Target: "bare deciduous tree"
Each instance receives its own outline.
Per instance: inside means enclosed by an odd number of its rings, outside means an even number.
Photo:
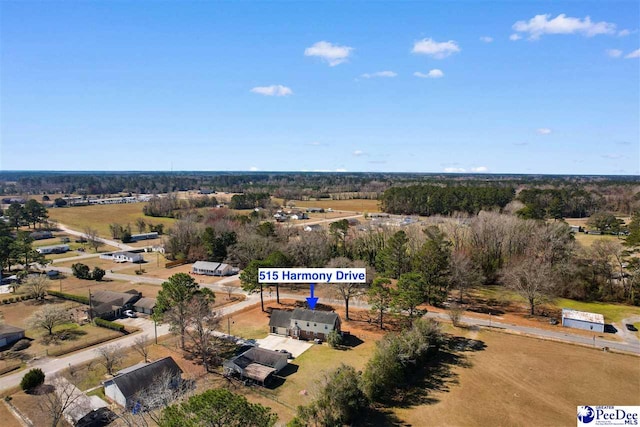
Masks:
[[[108,375],[113,375],[123,358],[120,346],[114,344],[98,348],[95,351],[100,358],[100,363],[106,368]]]
[[[97,230],[87,226],[84,230],[84,237],[87,241],[87,244],[97,253],[98,248],[104,245],[103,241],[99,237]]]
[[[188,312],[189,314],[187,322],[188,326],[186,332],[192,344],[193,350],[201,359],[206,372],[209,371],[210,362],[216,351],[214,332],[218,326],[221,319],[218,313],[213,311],[211,300],[205,296],[198,295],[189,301]]]
[[[72,412],[89,412],[91,409],[88,398],[71,382],[62,376],[56,376],[50,381],[51,391],[41,394],[38,402],[40,409],[50,417],[52,427],[57,427],[62,420],[65,414]]]
[[[514,260],[503,272],[503,280],[508,287],[523,297],[528,302],[530,310],[530,314],[534,316],[536,306],[548,300],[552,293],[555,283],[552,271],[549,265],[544,263],[539,260],[532,257],[527,257],[520,260]]]
[[[334,285],[335,293],[342,298],[345,304],[345,316],[347,320],[350,320],[349,315],[349,304],[350,300],[364,294],[367,291],[368,287],[366,283],[338,283]],[[330,268],[352,268],[356,267],[361,268],[367,268],[367,283],[371,283],[373,280],[373,270],[362,261],[352,261],[344,257],[332,258],[326,266]]]
[[[231,284],[226,284],[223,286],[223,290],[227,293],[227,299],[230,300],[231,300],[233,292],[237,290],[237,287],[236,287]]]
[[[132,348],[137,352],[144,358],[144,363],[148,362],[148,358],[151,342],[147,335],[141,335],[135,338]]]
[[[47,331],[48,335],[52,335],[55,327],[70,322],[70,315],[65,305],[55,304],[57,305],[48,305],[33,314],[27,321],[30,328],[37,329],[43,329]]]
[[[459,326],[460,322],[460,320],[463,316],[464,310],[462,306],[456,303],[453,303],[449,308],[448,313],[449,317],[455,327]]]
[[[483,283],[484,278],[480,270],[471,258],[471,257],[464,252],[453,252],[450,265],[450,281],[452,289],[457,289],[459,292],[459,302],[463,302],[464,294],[470,289]]]
[[[37,276],[32,276],[27,279],[25,283],[22,287],[27,293],[29,295],[33,296],[37,300],[42,300],[46,295],[46,291],[50,285],[50,281],[46,275],[39,275]]]

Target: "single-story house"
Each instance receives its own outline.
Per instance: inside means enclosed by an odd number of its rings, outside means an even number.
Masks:
[[[605,323],[603,314],[586,312],[563,308],[562,311],[562,326],[597,332],[604,332]]]
[[[121,252],[118,252],[103,254],[100,255],[100,259],[105,259],[109,260],[110,259],[116,262],[120,263],[127,262],[137,263],[145,261],[141,253],[137,253],[125,251]]]
[[[269,380],[272,375],[277,373],[287,366],[287,355],[276,351],[264,349],[257,347],[253,347],[243,353],[227,360],[223,363],[224,375],[238,375],[243,379],[248,378],[264,385]]]
[[[142,313],[147,314],[152,314],[157,302],[155,298],[149,298],[145,297],[140,299],[133,304],[134,311]]]
[[[198,261],[193,264],[192,269],[192,274],[199,274],[213,276],[227,276],[232,275],[238,273],[238,269],[224,263],[213,262],[203,261]]]
[[[92,313],[93,317],[99,317],[107,319],[118,317],[120,316],[123,310],[132,308],[134,303],[138,301],[141,297],[141,293],[135,290],[130,290],[126,292],[116,292],[107,290],[103,290],[90,294],[90,298]]]
[[[273,310],[271,314],[269,325],[270,333],[289,336],[300,339],[316,339],[326,340],[328,334],[334,330],[340,333],[341,323],[339,315],[333,312],[313,310],[297,308],[293,311],[279,310]]]
[[[132,242],[143,240],[155,239],[159,237],[158,232],[148,232],[150,233],[145,233],[135,234],[131,235],[131,238],[130,238]]]
[[[17,327],[5,324],[1,324],[0,327],[0,348],[11,345],[16,342],[25,337],[25,330]]]
[[[152,386],[155,380],[167,374],[174,378],[172,382],[177,386],[182,380],[181,375],[183,371],[170,356],[150,363],[141,363],[120,371],[117,375],[110,379],[103,382],[105,396],[124,408],[130,408],[134,406],[137,400],[137,395]]]
[[[322,208],[312,207],[310,207],[305,210],[309,213],[324,213],[324,209]]]
[[[64,253],[68,251],[69,251],[69,246],[65,244],[60,245],[44,246],[36,248],[36,251],[40,253],[41,254],[53,254]]]
[[[30,237],[34,239],[35,240],[41,240],[46,239],[53,238],[53,233],[50,231],[35,231],[30,234]]]

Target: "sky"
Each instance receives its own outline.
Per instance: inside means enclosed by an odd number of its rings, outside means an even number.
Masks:
[[[0,170],[125,170],[422,172],[640,175],[640,1],[336,1],[332,2],[282,1],[88,1],[1,1],[0,6]]]

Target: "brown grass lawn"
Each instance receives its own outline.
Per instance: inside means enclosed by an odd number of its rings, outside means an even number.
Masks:
[[[160,285],[141,283],[133,283],[131,282],[107,279],[100,281],[85,280],[79,279],[68,274],[63,280],[52,280],[52,284],[51,289],[59,292],[61,283],[62,292],[78,295],[88,296],[89,289],[93,292],[104,290],[109,290],[119,292],[125,292],[129,290],[134,289],[142,293],[143,297],[156,297],[157,293],[161,289]]]
[[[130,224],[132,228],[132,233],[137,233],[135,223],[138,218],[143,218],[146,223],[158,224],[161,223],[165,225],[165,229],[171,226],[176,220],[168,218],[157,218],[144,216],[142,210],[145,204],[143,203],[135,203],[131,204],[101,205],[49,209],[49,217],[77,231],[81,231],[88,227],[96,229],[101,237],[112,238],[109,229],[109,224],[114,223],[118,223],[124,225]]]
[[[2,420],[2,427],[22,427],[22,425],[15,417],[12,412],[8,409],[7,405],[3,402],[0,406],[0,420]]]
[[[331,208],[335,211],[339,210],[357,212],[380,212],[379,204],[379,200],[361,199],[353,199],[351,200],[322,200],[316,201],[312,200],[308,201],[294,200],[288,200],[288,203],[293,203],[297,207],[315,207],[327,209],[327,208]],[[273,201],[282,205],[283,199],[273,198]]]
[[[577,405],[640,405],[640,365],[638,357],[609,353],[582,347],[488,331],[474,332],[456,329],[455,333],[483,341],[486,345],[486,350],[466,354],[462,363],[449,365],[442,382],[435,382],[442,390],[426,392],[422,399],[426,402],[405,408],[395,408],[394,413],[405,423],[416,426],[423,425],[427,419],[432,426],[527,426],[534,425],[549,426],[574,425]]]

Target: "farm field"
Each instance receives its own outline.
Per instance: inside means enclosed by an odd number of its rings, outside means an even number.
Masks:
[[[426,419],[432,426],[485,426],[574,425],[577,405],[640,405],[640,364],[637,357],[603,352],[592,349],[489,331],[474,332],[457,329],[453,333],[485,342],[486,350],[467,354],[459,363],[451,365],[443,380],[442,386],[416,399],[425,402],[403,408],[393,408],[394,414],[405,423],[416,426],[423,425]]]
[[[299,200],[288,200],[288,203],[293,203],[297,207],[301,208],[314,207],[322,208],[326,209],[331,207],[334,211],[339,210],[358,212],[380,212],[378,200],[362,199],[340,200],[325,200],[316,201],[312,200],[305,201]],[[273,201],[278,204],[282,204],[284,200],[280,198],[273,198]]]
[[[101,237],[111,238],[109,224],[114,223],[118,223],[124,225],[130,224],[132,228],[132,233],[136,233],[135,221],[139,218],[143,218],[147,223],[158,224],[164,224],[165,229],[171,226],[176,220],[169,218],[160,218],[144,216],[142,210],[146,203],[133,203],[131,204],[97,205],[49,209],[49,217],[77,231],[81,231],[88,227],[96,229]]]

